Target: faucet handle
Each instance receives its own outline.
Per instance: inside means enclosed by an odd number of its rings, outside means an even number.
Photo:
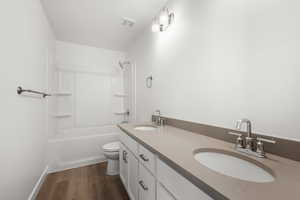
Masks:
[[[242,134],[234,132],[228,132],[228,134],[236,136],[238,136],[238,138],[236,140],[236,148],[244,148],[244,141],[242,137]]]
[[[264,143],[262,142],[265,142],[274,144],[277,142],[274,140],[267,139],[259,137],[257,139],[256,137],[257,143],[257,149],[256,151],[260,158],[261,157],[266,157],[264,147]]]
[[[275,140],[267,139],[259,137],[256,139],[259,141],[270,143],[272,144],[276,144],[276,141]]]

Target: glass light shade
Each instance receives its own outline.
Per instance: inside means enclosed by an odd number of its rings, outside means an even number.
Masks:
[[[154,22],[153,21],[152,28],[152,32],[159,32],[160,30],[160,25],[158,23]]]
[[[168,26],[169,24],[169,13],[167,9],[164,9],[160,14],[159,19],[159,23],[164,26]]]

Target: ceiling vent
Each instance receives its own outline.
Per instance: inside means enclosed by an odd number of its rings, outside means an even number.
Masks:
[[[136,22],[135,21],[135,20],[129,18],[123,17],[122,20],[122,24],[123,26],[132,27],[134,26]]]

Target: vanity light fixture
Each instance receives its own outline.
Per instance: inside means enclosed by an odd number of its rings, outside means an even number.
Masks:
[[[159,15],[159,17],[155,17],[152,24],[152,32],[162,32],[167,30],[169,26],[173,23],[174,19],[174,13],[169,11],[170,10],[166,7],[162,9]]]

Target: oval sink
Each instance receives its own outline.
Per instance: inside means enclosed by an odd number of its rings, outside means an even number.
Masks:
[[[237,179],[253,182],[262,183],[273,182],[275,179],[273,175],[267,171],[272,171],[255,160],[253,160],[248,158],[244,159],[239,154],[235,155],[235,153],[231,152],[221,151],[199,151],[194,154],[194,158],[201,164],[214,171]]]
[[[152,131],[157,129],[157,127],[149,125],[144,125],[142,126],[138,126],[134,128],[135,130],[144,131]]]

